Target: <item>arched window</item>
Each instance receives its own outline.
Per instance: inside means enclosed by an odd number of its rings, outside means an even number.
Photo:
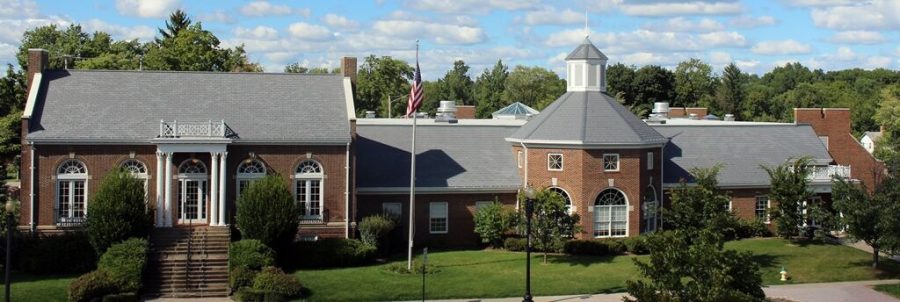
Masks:
[[[56,175],[57,182],[57,201],[56,206],[57,220],[57,224],[79,224],[83,222],[86,213],[88,172],[84,163],[78,160],[71,159],[65,161],[59,165]]]
[[[266,176],[267,170],[263,162],[257,159],[248,159],[241,162],[237,169],[236,179],[237,181],[237,195],[240,196],[241,192],[253,182]]]
[[[308,220],[322,220],[322,203],[324,174],[321,165],[317,161],[311,160],[305,160],[299,164],[294,174],[295,186],[295,199],[300,207],[301,219]]]
[[[594,237],[618,237],[627,235],[627,212],[628,204],[625,195],[619,190],[610,188],[603,191],[598,195],[594,205]]]
[[[129,173],[134,177],[142,181],[144,185],[145,196],[147,195],[148,183],[149,176],[148,171],[145,164],[139,160],[133,159],[129,159],[122,162],[121,166],[125,171]]]
[[[201,161],[197,159],[187,159],[179,165],[178,170],[179,193],[178,198],[178,202],[179,216],[178,223],[182,224],[187,223],[207,223],[207,193],[209,176],[205,164]]]
[[[206,166],[202,163],[204,162],[194,159],[188,159],[183,162],[179,166],[178,170],[178,174],[186,174],[184,175],[193,174],[207,174]]]
[[[572,203],[569,195],[566,191],[561,188],[557,187],[550,187],[548,190],[555,193],[559,195],[564,199],[566,210],[567,213],[571,215],[572,213]]]
[[[647,187],[644,193],[644,197],[642,209],[643,217],[644,221],[643,232],[652,232],[656,230],[658,226],[658,219],[659,205],[655,188],[652,185]]]

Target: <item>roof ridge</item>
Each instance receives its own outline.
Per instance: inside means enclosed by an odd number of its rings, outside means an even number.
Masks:
[[[537,116],[538,122],[526,135],[523,135],[523,138],[526,138],[532,135],[545,121],[549,119],[549,117],[561,107],[562,107],[562,104],[568,101],[572,94],[570,92],[566,92],[563,96],[566,97],[559,102],[555,107],[551,108],[549,112],[546,112],[547,107],[544,112]],[[528,123],[522,126],[524,128]]]
[[[97,69],[57,69],[53,70],[47,70],[46,72],[92,73],[132,73],[136,74],[149,73],[159,73],[182,74],[195,74],[236,75],[247,75],[251,74],[256,75],[276,75],[299,76],[312,76],[316,77],[335,76],[343,76],[340,74],[326,73],[297,73],[275,72],[235,72],[213,71],[192,71],[170,70],[119,70]]]

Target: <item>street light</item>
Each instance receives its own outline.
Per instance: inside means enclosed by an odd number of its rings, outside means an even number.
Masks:
[[[526,229],[526,237],[527,235],[526,244],[526,291],[522,302],[532,302],[530,273],[531,251],[531,224],[534,208],[535,191],[531,186],[527,186],[523,191],[525,198]]]
[[[8,199],[5,205],[7,224],[7,230],[6,236],[7,238],[6,249],[5,278],[5,301],[7,302],[11,301],[10,298],[10,294],[11,284],[10,280],[11,270],[12,248],[12,242],[14,223],[14,217],[13,213],[15,210],[15,201],[12,199]]]
[[[391,111],[391,104],[394,102],[401,100],[402,98],[406,98],[408,95],[409,94],[405,95],[402,95],[396,98],[392,99],[391,100],[389,95],[388,94],[387,109],[387,118],[392,118]]]

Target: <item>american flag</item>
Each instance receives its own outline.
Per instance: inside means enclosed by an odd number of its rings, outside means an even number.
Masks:
[[[408,102],[406,117],[412,116],[419,108],[422,104],[424,93],[422,85],[421,76],[418,60],[418,55],[417,53],[416,63],[416,67],[414,75],[414,81],[411,87]]]

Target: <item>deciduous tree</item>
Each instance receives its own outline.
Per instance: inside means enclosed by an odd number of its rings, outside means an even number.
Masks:
[[[879,185],[871,193],[863,183],[857,183],[844,179],[836,179],[832,185],[832,195],[835,208],[841,213],[840,221],[851,237],[864,242],[873,248],[873,268],[879,268],[879,253],[886,250],[897,251],[900,247],[900,204],[896,201],[900,200],[900,180],[896,177],[885,177]]]
[[[532,223],[532,232],[533,242],[536,247],[543,252],[543,262],[547,264],[547,256],[548,252],[553,251],[556,247],[560,247],[565,238],[570,238],[577,232],[579,217],[577,215],[569,215],[566,209],[564,198],[560,195],[547,189],[543,189],[536,192],[534,203],[534,208]]]
[[[692,107],[702,103],[706,103],[713,93],[714,83],[711,66],[696,58],[691,58],[690,60],[679,63],[674,73],[675,85],[675,98],[671,105],[681,107]]]
[[[371,55],[366,57],[358,72],[358,79],[356,89],[355,105],[358,116],[370,109],[381,113],[381,116],[387,116],[386,108],[388,100],[408,94],[413,73],[413,67],[403,61],[392,58],[388,56],[378,57]],[[405,114],[406,102],[399,101],[392,107],[394,115]],[[426,96],[433,92],[425,91]]]
[[[484,71],[477,79],[475,86],[474,96],[476,103],[476,118],[490,118],[492,113],[508,104],[503,101],[503,95],[505,91],[505,84],[509,74],[508,67],[503,64],[502,60],[498,60],[492,69]]]
[[[715,166],[708,168],[694,168],[690,171],[692,178],[692,185],[686,180],[682,180],[679,186],[670,190],[671,198],[671,209],[663,209],[666,228],[693,231],[697,231],[708,228],[722,232],[726,231],[733,225],[734,217],[728,210],[730,198],[727,194],[718,188],[717,176],[721,166]]]
[[[770,198],[776,202],[777,206],[769,212],[777,227],[777,233],[785,239],[789,239],[800,234],[802,227],[807,219],[803,213],[806,212],[807,206],[806,202],[812,194],[808,187],[808,177],[812,170],[812,160],[808,157],[802,157],[798,159],[790,159],[785,163],[775,167],[761,166],[770,176],[771,181]]]
[[[514,68],[507,78],[504,93],[504,101],[508,104],[518,101],[523,103],[538,110],[542,110],[566,91],[566,87],[565,80],[560,79],[556,73],[541,67],[528,67],[519,65]]]

